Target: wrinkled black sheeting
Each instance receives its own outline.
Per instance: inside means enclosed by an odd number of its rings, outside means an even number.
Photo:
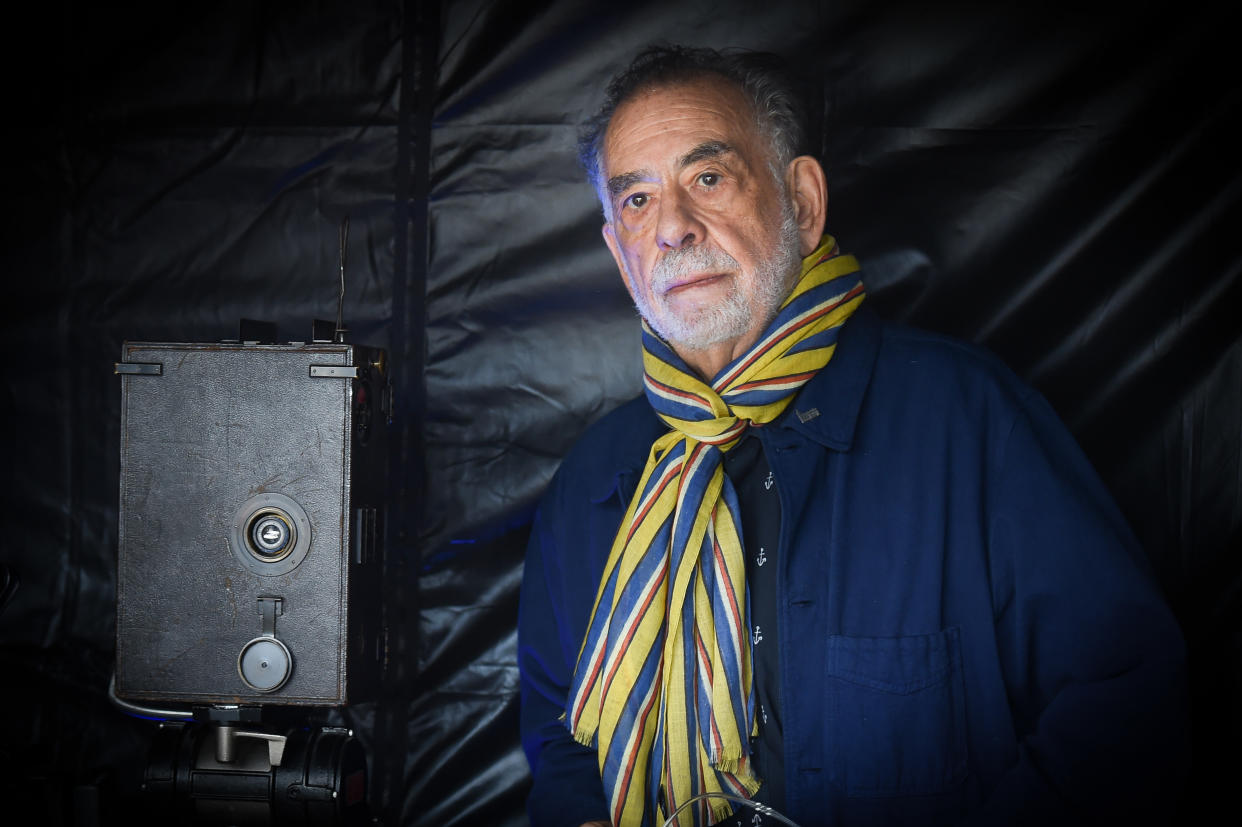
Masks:
[[[1237,772],[1242,690],[1242,473],[1242,343],[1230,309],[1237,305],[1239,189],[1239,97],[1224,14],[1186,3],[1137,3],[1119,12],[1029,4],[740,3],[599,5],[585,2],[443,3],[435,30],[410,28],[426,3],[368,4],[225,3],[150,14],[72,4],[44,10],[48,44],[18,76],[30,85],[12,111],[30,113],[8,149],[19,212],[7,223],[6,274],[18,287],[14,342],[37,352],[38,369],[6,371],[11,465],[2,561],[20,567],[24,586],[0,620],[6,676],[3,760],[6,776],[62,810],[74,784],[117,789],[98,778],[125,776],[142,729],[109,711],[101,696],[111,650],[119,389],[110,369],[123,338],[191,340],[230,336],[240,316],[277,320],[285,338],[304,338],[310,318],[335,313],[336,230],[345,213],[352,219],[348,316],[354,338],[405,356],[398,383],[402,511],[391,534],[390,629],[401,664],[384,700],[345,713],[384,771],[377,793],[385,820],[408,824],[521,824],[527,776],[517,741],[513,626],[529,510],[569,444],[586,425],[638,389],[637,331],[632,310],[598,235],[599,212],[572,159],[575,127],[610,73],[641,43],[660,37],[794,53],[822,88],[831,231],[863,260],[873,301],[888,315],[984,342],[1046,393],[1073,428],[1134,524],[1180,613],[1191,647],[1198,763],[1186,821],[1204,820]],[[422,93],[434,88],[428,168],[420,182],[412,116]],[[439,77],[410,79],[410,47],[435,43]],[[418,597],[392,594],[418,576]]]
[[[1193,594],[1203,613],[1178,602],[1201,644],[1194,646],[1200,767],[1189,807],[1201,806],[1233,760],[1217,730],[1237,720],[1238,621],[1238,436],[1234,418],[1212,416],[1212,405],[1238,406],[1237,329],[1220,300],[1237,292],[1237,255],[1223,234],[1236,217],[1239,170],[1206,159],[1229,159],[1239,114],[1228,62],[1227,31],[1215,16],[1192,6],[1134,4],[1116,15],[1083,3],[1072,9],[990,4],[786,4],[742,13],[692,5],[643,4],[588,23],[573,3],[498,6],[478,3],[455,7],[447,17],[433,168],[433,248],[428,319],[429,456],[458,483],[433,492],[422,585],[428,672],[448,703],[470,688],[484,691],[475,709],[488,708],[497,678],[489,663],[455,669],[440,639],[466,645],[460,614],[501,611],[476,599],[472,574],[486,552],[520,566],[522,531],[512,529],[574,435],[617,399],[637,390],[636,346],[631,314],[597,234],[598,215],[584,186],[562,177],[572,150],[572,123],[592,108],[603,79],[639,44],[658,37],[776,49],[801,56],[809,74],[822,80],[831,231],[863,259],[874,300],[888,315],[983,342],[1041,387],[1071,424],[1139,529],[1172,597]],[[411,775],[458,742],[448,739],[410,754]],[[1215,464],[1194,458],[1204,436],[1222,444]],[[1213,523],[1195,524],[1200,509],[1211,510]]]

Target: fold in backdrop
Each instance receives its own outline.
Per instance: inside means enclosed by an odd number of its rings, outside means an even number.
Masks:
[[[276,321],[283,340],[308,338],[311,320],[336,314],[339,225],[350,219],[345,317],[352,341],[389,349],[396,391],[386,594],[393,668],[377,700],[341,712],[368,748],[373,815],[382,825],[523,824],[528,771],[518,744],[515,619],[526,532],[537,497],[578,432],[639,389],[638,323],[599,235],[600,213],[572,155],[576,124],[597,105],[606,78],[649,39],[766,49],[792,56],[816,86],[830,194],[829,231],[862,260],[873,302],[885,315],[983,343],[1048,396],[1091,457],[1138,533],[1183,624],[1190,648],[1196,759],[1185,820],[1205,819],[1237,779],[1242,710],[1242,416],[1240,99],[1234,30],[1205,2],[1107,4],[808,2],[212,2],[125,8],[69,0],[28,8],[22,25],[7,25],[4,263],[6,302],[3,570],[11,587],[0,610],[0,786],[4,806],[40,813],[39,824],[120,823],[152,724],[119,714],[106,700],[114,645],[120,387],[111,370],[123,340],[212,341],[235,336],[240,317]]]

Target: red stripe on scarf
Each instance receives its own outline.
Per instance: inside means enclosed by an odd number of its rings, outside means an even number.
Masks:
[[[606,677],[600,694],[607,694],[610,689],[612,682],[637,629],[641,624],[641,620],[631,625],[625,637],[613,651],[615,662],[613,668]],[[660,583],[666,580],[668,575],[668,563],[666,557],[658,572],[658,576],[652,579],[648,586],[646,595],[640,609],[631,610],[627,618],[645,614],[659,589]]]
[[[742,620],[735,592],[727,576],[727,571],[724,567],[723,553],[718,541],[713,537],[713,555],[717,563],[716,568],[724,577],[718,576],[717,581],[727,584],[726,592],[729,599],[728,606],[731,613],[731,619],[733,628],[744,632]],[[712,515],[713,522],[716,516],[716,509],[712,510]],[[739,640],[739,646],[744,644]]]
[[[686,399],[694,403],[698,407],[711,412],[711,405],[705,401],[702,396],[689,392],[679,390],[671,386],[654,379],[649,375],[645,375],[645,381],[671,396]]]
[[[706,668],[702,671],[706,672],[709,686],[714,684],[714,673],[712,669],[710,657],[703,643],[702,638],[696,627],[695,632],[695,641],[700,663]],[[710,715],[711,731],[712,740],[717,754],[722,750],[723,743],[716,720],[715,715]],[[696,716],[697,721],[698,697],[696,692],[695,700]]]
[[[618,800],[618,808],[614,815],[614,824],[622,824],[621,819],[633,774],[633,769],[638,753],[643,747],[641,734],[645,729],[645,725],[651,711],[655,706],[660,697],[660,688],[662,681],[663,664],[662,660],[652,683],[650,697],[639,718],[637,727],[634,731],[635,737],[627,759],[623,782]],[[646,801],[643,806],[646,810]]]
[[[664,490],[681,471],[681,467],[675,464],[670,464],[648,500],[646,505],[639,514],[636,514],[626,538],[626,545],[631,540],[636,529],[642,524],[653,505],[658,501]],[[683,466],[685,461],[683,457]]]
[[[809,378],[815,375],[816,371],[810,371],[802,373],[790,375],[768,380],[758,380],[740,385],[733,389],[730,393],[735,393],[794,382],[804,382],[809,380]]]

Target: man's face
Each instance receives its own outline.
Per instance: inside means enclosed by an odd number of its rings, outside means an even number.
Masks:
[[[769,153],[764,138],[756,131],[753,114],[742,94],[722,80],[703,79],[639,93],[615,112],[603,141],[603,179],[611,217],[603,232],[640,313],[657,332],[681,352],[726,346],[736,355],[759,336],[789,292],[800,270],[799,236],[790,199],[769,166]]]

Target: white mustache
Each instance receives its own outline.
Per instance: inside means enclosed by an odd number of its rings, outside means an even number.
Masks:
[[[707,272],[716,272],[739,269],[738,262],[728,254],[718,249],[695,245],[677,248],[665,253],[657,262],[653,269],[651,278],[652,286],[657,292],[663,292],[673,284],[692,274]]]

